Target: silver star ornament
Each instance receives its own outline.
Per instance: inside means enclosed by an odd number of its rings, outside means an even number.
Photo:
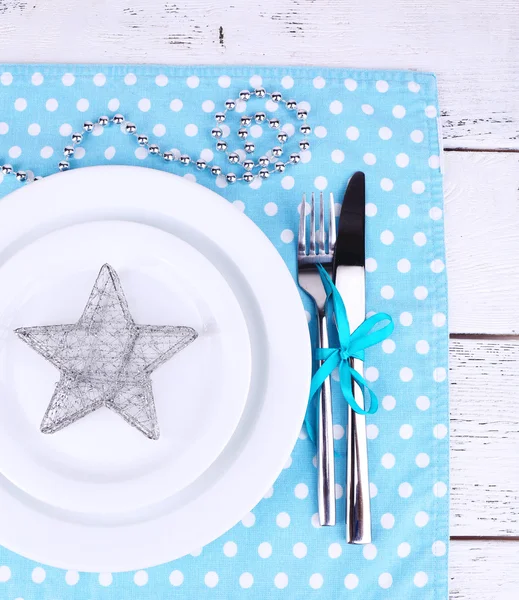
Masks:
[[[42,432],[48,434],[54,433],[103,406],[111,409],[149,438],[156,440],[160,434],[152,390],[151,373],[157,368],[196,339],[197,333],[190,327],[174,326],[137,325],[133,320],[117,274],[111,266],[105,264],[100,271],[82,316],[76,324],[23,327],[15,330],[15,334],[60,370],[60,378],[40,426]]]

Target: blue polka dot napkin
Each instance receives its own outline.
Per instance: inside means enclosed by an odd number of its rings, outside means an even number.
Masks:
[[[434,75],[414,72],[364,71],[311,68],[25,65],[0,65],[0,161],[44,176],[54,172],[72,132],[80,129],[83,121],[119,111],[159,145],[210,160],[217,154],[210,131],[215,124],[213,113],[242,89],[261,86],[297,100],[308,112],[313,131],[310,150],[302,154],[301,163],[261,183],[230,185],[208,173],[150,156],[115,127],[97,130],[77,151],[71,168],[101,164],[144,165],[179,173],[219,192],[260,226],[295,273],[295,242],[301,193],[316,190],[332,191],[340,203],[349,177],[357,169],[367,173],[367,310],[389,312],[397,325],[391,339],[368,351],[366,376],[381,399],[381,410],[368,420],[373,528],[373,543],[363,547],[344,544],[344,455],[337,460],[338,526],[331,528],[317,527],[315,449],[303,431],[281,476],[256,508],[220,539],[173,563],[131,573],[76,573],[38,564],[0,548],[0,597],[5,600],[153,600],[161,598],[234,599],[380,598],[439,599],[447,598],[448,476],[447,300],[436,85]],[[298,126],[272,101],[255,99],[253,107],[277,114],[295,146]],[[254,126],[250,132],[259,152],[271,149],[275,138],[271,129]],[[334,433],[339,451],[344,451],[345,409],[338,400],[334,414]],[[0,197],[20,186],[14,177],[0,177]],[[230,146],[242,147],[234,131],[227,139]],[[315,318],[308,302],[309,326],[315,328]],[[226,172],[232,170],[221,157],[215,156]]]

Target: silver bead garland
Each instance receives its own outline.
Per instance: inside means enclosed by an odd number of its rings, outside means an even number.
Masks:
[[[224,176],[227,183],[232,184],[239,180],[250,184],[257,178],[264,180],[269,178],[272,173],[283,173],[288,165],[297,165],[301,159],[299,152],[294,152],[289,155],[288,160],[278,160],[284,153],[283,145],[288,141],[288,133],[284,130],[278,117],[267,118],[266,112],[261,111],[255,112],[254,116],[242,115],[240,119],[240,127],[237,132],[237,137],[244,141],[243,150],[249,157],[241,159],[239,151],[228,149],[228,143],[223,139],[223,131],[220,125],[226,121],[228,113],[235,110],[238,102],[247,102],[254,97],[262,99],[268,97],[275,103],[284,105],[288,112],[296,111],[296,118],[304,123],[299,128],[302,137],[297,144],[301,152],[309,149],[310,143],[307,137],[312,131],[307,122],[308,112],[302,108],[297,108],[297,102],[293,99],[285,100],[279,91],[267,92],[263,87],[251,90],[243,89],[236,100],[230,99],[225,102],[225,109],[214,114],[217,125],[211,129],[211,135],[215,140],[216,151],[226,154],[228,163],[242,168],[243,172],[240,176],[233,172],[223,173],[222,168],[201,158],[193,159],[187,154],[161,150],[158,144],[150,142],[147,135],[137,133],[137,126],[118,113],[111,117],[104,115],[99,117],[96,124],[86,120],[83,125],[83,132],[76,132],[71,135],[71,144],[66,145],[63,151],[65,159],[58,162],[58,169],[63,172],[70,168],[69,159],[74,157],[76,147],[84,142],[84,135],[92,133],[96,125],[104,128],[111,124],[120,125],[123,132],[136,137],[138,145],[147,149],[149,155],[162,157],[165,162],[179,161],[182,166],[194,165],[198,170],[208,169],[213,176]],[[266,155],[262,155],[255,161],[250,156],[256,151],[255,143],[246,140],[249,134],[249,128],[253,122],[260,125],[267,124],[269,128],[276,132],[277,144]],[[6,164],[1,167],[2,175],[14,175],[18,181],[29,183],[41,179],[21,170],[15,171],[11,165]]]

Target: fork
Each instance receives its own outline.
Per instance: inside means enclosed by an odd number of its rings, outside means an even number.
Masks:
[[[327,317],[325,311],[326,293],[316,266],[320,263],[331,275],[336,237],[335,209],[333,195],[330,193],[328,223],[328,250],[326,250],[325,215],[323,193],[320,193],[319,204],[319,228],[316,233],[315,195],[312,191],[311,198],[309,241],[307,237],[306,226],[306,194],[303,194],[300,216],[298,242],[298,284],[314,301],[318,318],[317,347],[328,348]],[[332,408],[330,378],[323,383],[319,401],[317,450],[318,448],[318,506],[319,522],[322,527],[335,525],[336,516],[335,495],[335,486]]]

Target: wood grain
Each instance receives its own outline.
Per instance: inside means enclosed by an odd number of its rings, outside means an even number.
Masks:
[[[330,0],[277,0],[273,2],[222,2],[218,0],[133,0],[90,1],[72,0],[0,0],[0,54],[3,62],[100,62],[190,64],[269,64],[411,69],[434,71],[438,75],[444,134],[447,147],[482,148],[519,148],[519,43],[518,12],[515,0],[474,0],[470,2],[397,0],[389,5],[382,0],[367,3]]]

